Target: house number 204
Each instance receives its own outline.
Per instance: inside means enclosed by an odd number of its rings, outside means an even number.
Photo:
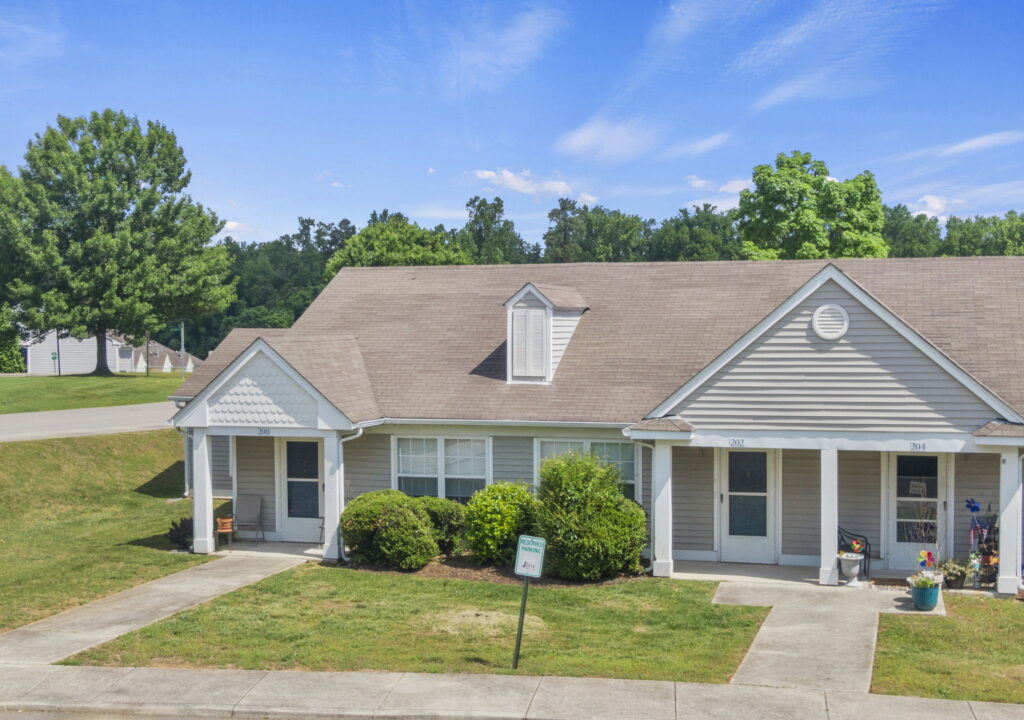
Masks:
[[[922,452],[926,451],[926,442],[910,442],[910,451],[915,452]]]

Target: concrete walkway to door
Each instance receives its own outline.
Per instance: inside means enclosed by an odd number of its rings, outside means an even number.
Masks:
[[[295,566],[306,560],[300,557],[262,556],[235,556],[224,558],[163,577],[10,631],[0,635],[0,666],[53,663],[221,595]]]
[[[870,688],[879,613],[905,613],[945,615],[943,604],[928,614],[913,610],[908,592],[864,584],[858,587],[823,587],[801,582],[727,582],[720,582],[713,603],[773,607],[766,619],[731,682],[735,684],[867,693]]]

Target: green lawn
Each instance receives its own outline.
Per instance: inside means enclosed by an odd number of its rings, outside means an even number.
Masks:
[[[981,701],[1024,703],[1024,603],[1013,600],[957,595],[946,593],[944,597],[947,616],[881,615],[873,678],[872,691],[879,693]]]
[[[206,561],[203,556],[169,553],[170,544],[163,536],[171,520],[191,515],[191,501],[179,500],[183,487],[182,438],[174,430],[9,443],[0,443],[0,632],[125,588]]]
[[[68,659],[67,664],[327,670],[370,670],[490,673],[512,672],[510,666],[521,590],[519,586],[475,580],[443,579],[306,565],[270,578]],[[531,587],[520,667],[524,674],[611,677],[725,683],[738,666],[768,609],[710,604],[716,585],[653,578],[598,586]]]
[[[36,411],[137,404],[164,401],[183,383],[180,373],[152,373],[148,378],[144,375],[124,374],[109,376],[72,375],[64,376],[0,376],[0,414]]]

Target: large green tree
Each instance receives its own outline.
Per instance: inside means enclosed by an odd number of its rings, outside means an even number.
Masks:
[[[225,247],[208,245],[222,224],[215,214],[194,201],[185,193],[191,177],[175,134],[159,123],[148,122],[144,129],[137,119],[109,109],[82,117],[58,116],[56,123],[30,141],[20,171],[19,230],[7,241],[15,276],[6,286],[19,323],[33,331],[57,330],[81,337],[98,337],[96,373],[108,373],[104,337],[109,330],[137,338],[163,327],[170,319],[195,319],[224,310],[234,297],[234,286],[226,281],[230,261]]]
[[[972,218],[951,217],[947,220],[945,236],[939,246],[939,255],[966,256],[983,255],[989,256],[1012,255],[1024,255],[1024,216],[1014,211],[1010,211],[1004,216],[976,216]]]
[[[719,212],[715,206],[706,203],[699,207],[694,205],[692,212],[684,207],[676,215],[665,220],[652,232],[646,259],[653,261],[704,261],[740,259],[744,256],[734,220],[729,212]]]
[[[378,215],[375,211],[369,225],[350,238],[343,247],[336,252],[327,263],[327,276],[332,277],[344,266],[406,266],[429,265],[456,265],[472,263],[472,257],[443,230],[422,228],[418,224],[411,222],[401,213],[390,213],[386,210]]]
[[[567,262],[612,262],[641,261],[645,259],[653,221],[600,206],[581,205],[572,199],[561,198],[558,207],[548,213],[550,225],[544,236],[545,244],[544,261],[560,263]]]
[[[937,255],[942,238],[938,219],[921,214],[913,214],[903,203],[892,207],[884,206],[885,220],[882,235],[890,249],[890,257],[929,257]]]
[[[774,165],[758,165],[753,170],[754,189],[741,191],[737,217],[745,254],[752,259],[826,258],[833,257],[887,257],[888,248],[882,236],[884,216],[880,193],[872,174],[867,170],[843,182],[831,177],[824,162],[813,159],[809,153],[795,151],[788,155],[780,152]]]
[[[536,262],[540,259],[541,249],[539,244],[527,244],[516,230],[513,222],[505,217],[503,199],[496,196],[492,202],[475,195],[466,204],[468,215],[468,221],[456,234],[456,239],[472,256],[476,264],[519,264]]]

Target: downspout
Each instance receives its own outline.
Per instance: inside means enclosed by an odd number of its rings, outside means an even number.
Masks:
[[[341,528],[340,517],[337,528],[337,539],[339,559],[347,563],[351,561],[345,551],[345,547]],[[343,458],[343,449],[340,447],[345,443],[357,439],[362,436],[365,428],[359,427],[355,433],[351,435],[343,437],[339,437],[339,456]],[[344,486],[339,489],[339,496],[343,503]]]
[[[188,498],[191,493],[191,487],[189,483],[189,466],[184,467],[184,492],[183,497]],[[189,447],[188,440],[191,436],[191,429],[184,429],[178,426],[173,426],[176,431],[183,436],[185,440],[184,444],[186,452],[186,455]],[[191,461],[191,458],[186,456],[185,461],[190,465]]]
[[[650,550],[650,561],[647,571],[653,575],[654,549],[655,523],[655,515],[653,512],[653,486],[650,491],[652,501],[651,506],[648,541],[648,546]],[[634,440],[640,447],[650,449],[652,454],[651,482],[653,485],[653,465],[654,445],[649,443]],[[642,462],[642,454],[641,456],[641,464]]]

